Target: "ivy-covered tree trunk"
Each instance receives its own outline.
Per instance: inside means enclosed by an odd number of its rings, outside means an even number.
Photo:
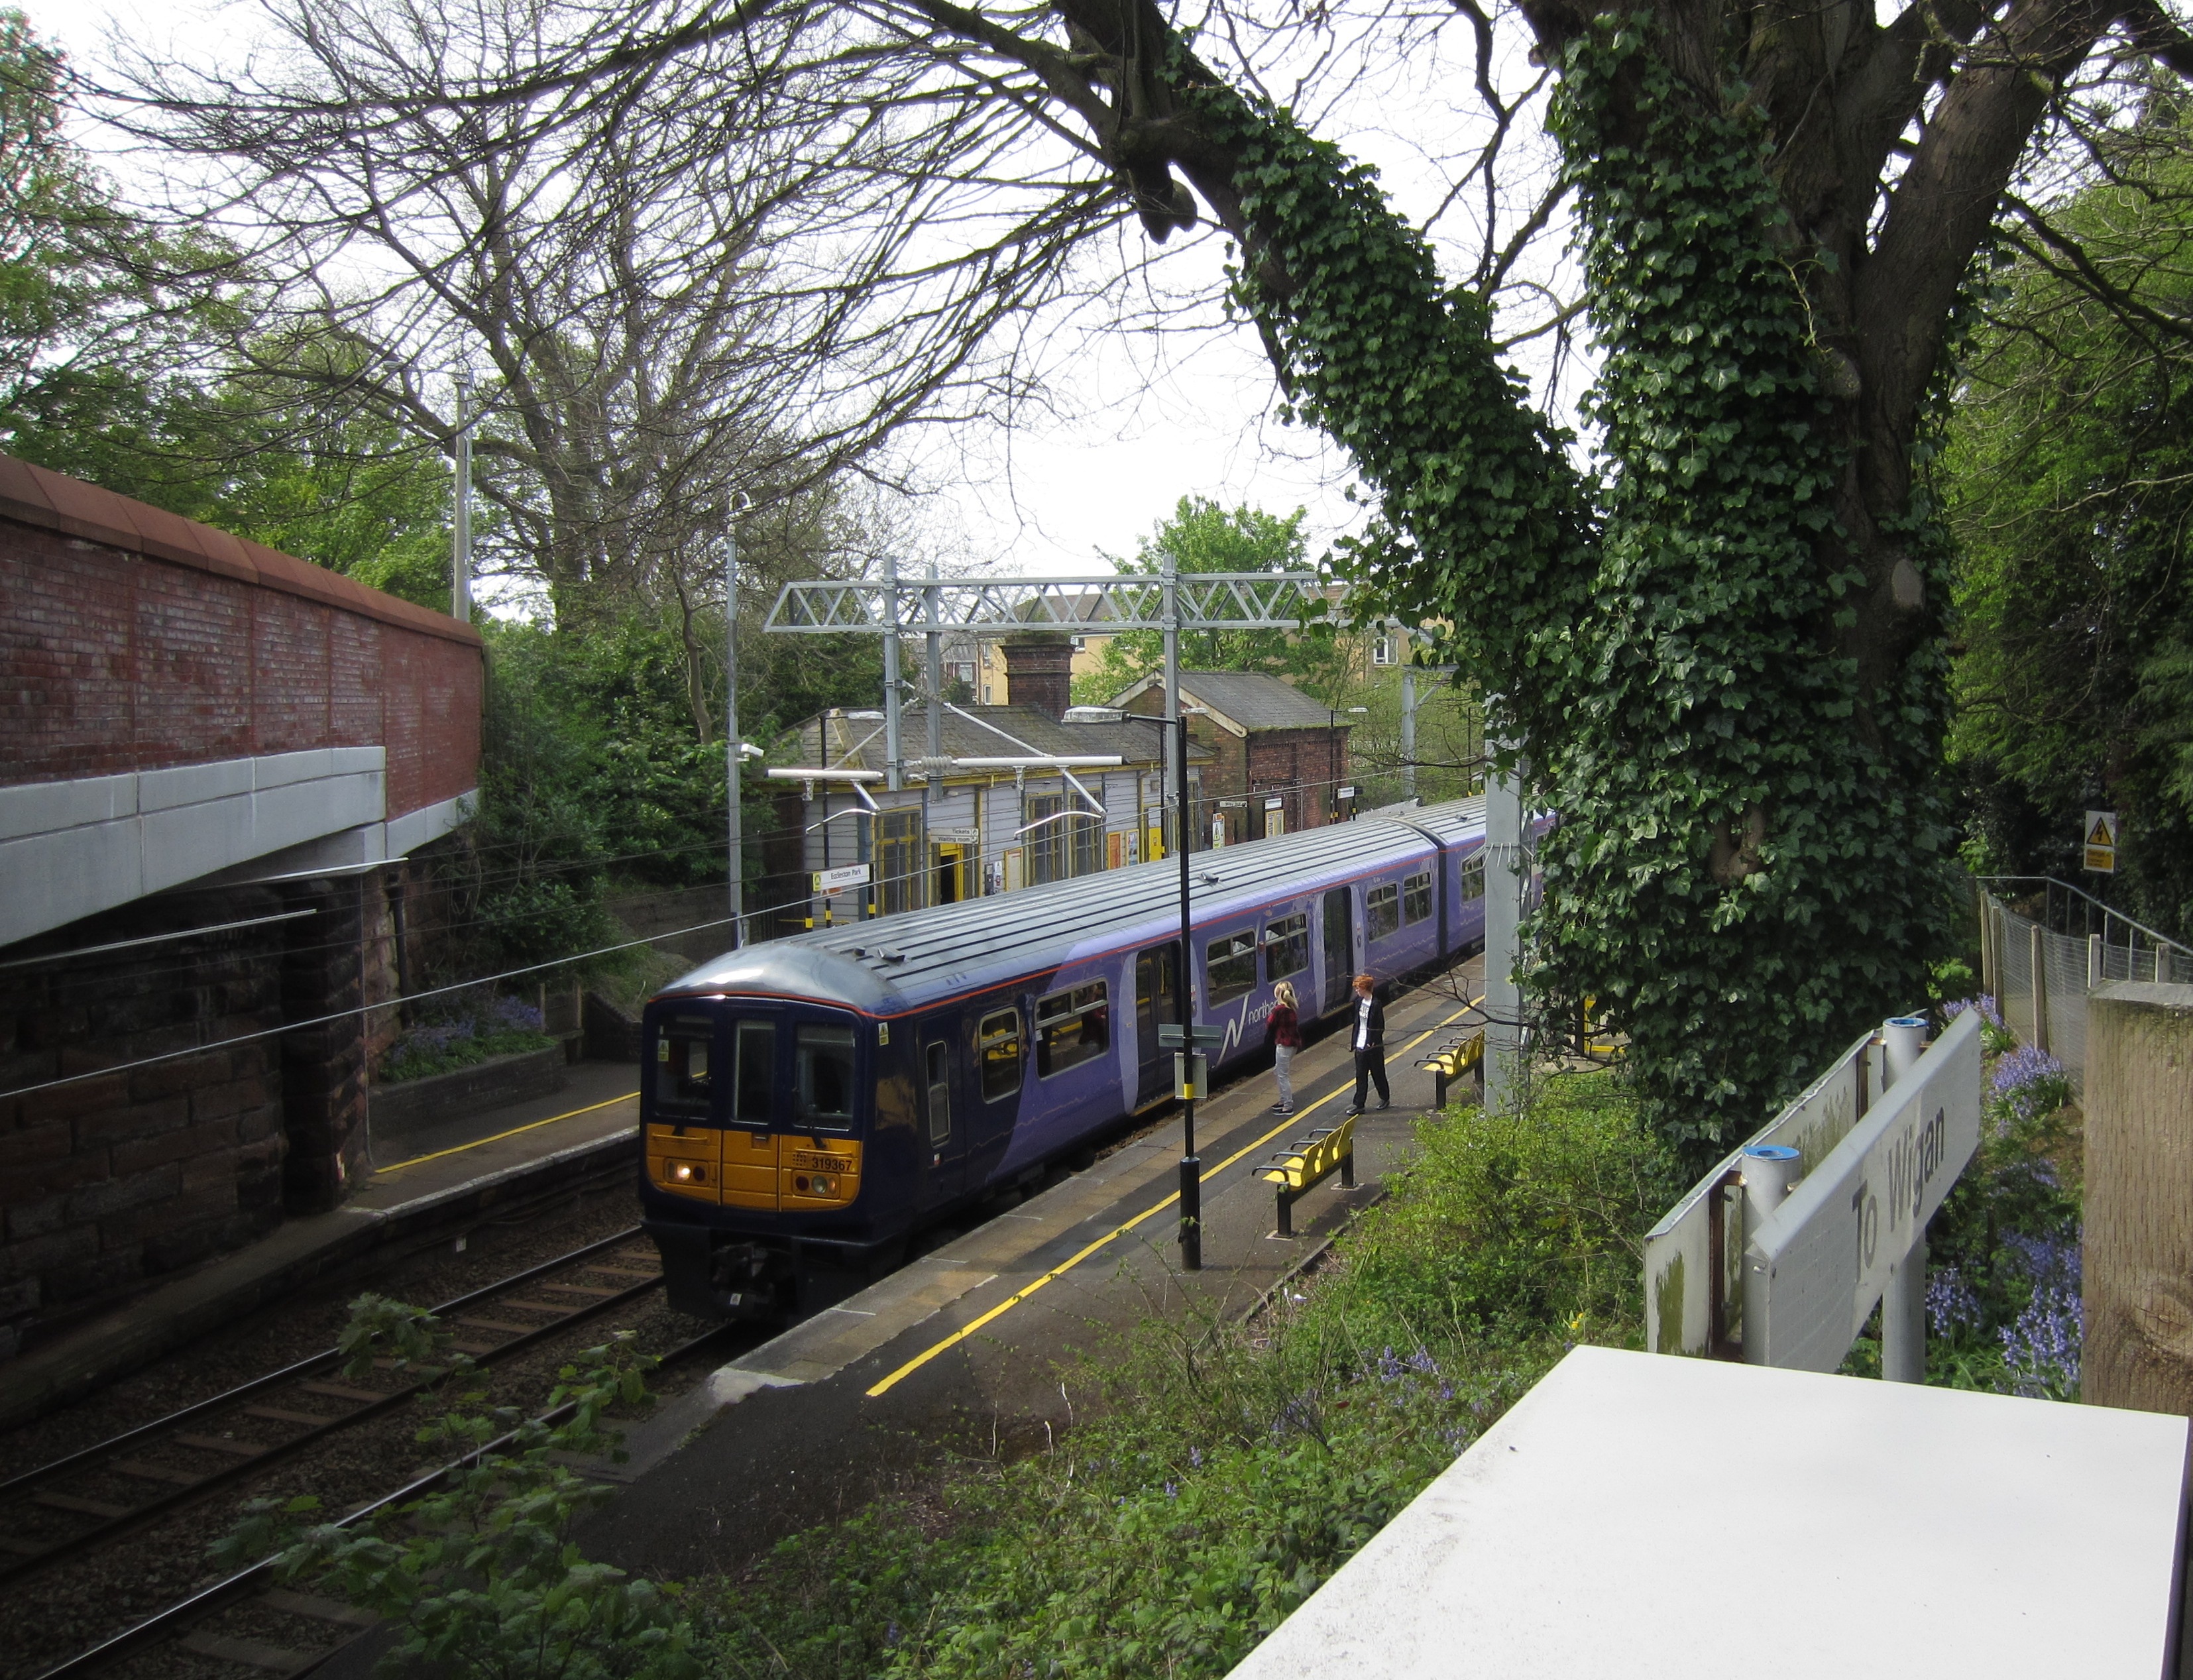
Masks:
[[[1664,1131],[1702,1153],[1749,1129],[1859,1025],[1917,1000],[1949,909],[1939,773],[1945,702],[1944,548],[1922,479],[1929,405],[1961,289],[2004,188],[2057,86],[2114,25],[2174,60],[2187,44],[2160,9],[2015,0],[1999,11],[1918,3],[1884,26],[1856,3],[1749,13],[1688,0],[1635,9],[1521,0],[1543,54],[1562,75],[1555,123],[1583,215],[1589,305],[1605,365],[1592,400],[1610,475],[1589,485],[1492,347],[1485,301],[1442,284],[1426,244],[1389,209],[1367,170],[1226,83],[1194,55],[1152,0],[1061,0],[1068,49],[1030,39],[974,9],[921,3],[936,26],[1018,60],[1085,123],[1154,238],[1195,219],[1199,198],[1242,242],[1237,283],[1297,412],[1346,445],[1377,493],[1381,524],[1354,557],[1376,609],[1452,626],[1452,649],[1486,685],[1492,716],[1526,751],[1561,828],[1549,848],[1537,986],[1560,997],[1595,996],[1633,1037],[1637,1075]]]

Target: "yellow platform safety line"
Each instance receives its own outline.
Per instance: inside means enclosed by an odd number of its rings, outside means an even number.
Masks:
[[[1177,1189],[1160,1201],[1111,1230],[963,1327],[926,1348],[866,1390],[866,1397],[877,1398],[929,1362],[964,1341],[1116,1240],[1178,1201]],[[1303,1116],[1340,1097],[1344,1087],[1311,1104],[1199,1176],[1205,1183],[1298,1123]],[[1485,1001],[1481,995],[1461,1010],[1424,1031],[1401,1048],[1404,1053],[1463,1018]]]
[[[1271,1164],[1257,1171],[1264,1181],[1297,1190],[1336,1169],[1342,1157],[1351,1151],[1356,1116],[1349,1115],[1338,1127],[1306,1140],[1299,1149],[1291,1144],[1285,1157],[1275,1156]]]
[[[531,1131],[637,1098],[638,1091],[533,1122],[463,1144],[375,1168],[377,1173],[392,1172],[459,1154]]]

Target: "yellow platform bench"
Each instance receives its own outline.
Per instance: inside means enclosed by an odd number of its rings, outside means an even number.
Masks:
[[[1274,1154],[1258,1171],[1259,1176],[1277,1187],[1277,1236],[1292,1237],[1291,1207],[1296,1201],[1337,1170],[1343,1187],[1354,1186],[1354,1116],[1349,1116],[1335,1127],[1311,1132]]]

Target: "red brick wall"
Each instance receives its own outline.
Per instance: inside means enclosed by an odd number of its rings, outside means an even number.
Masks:
[[[483,670],[476,630],[294,559],[0,456],[0,784],[71,778],[327,747],[383,745],[387,754],[386,812],[392,817],[468,792],[477,783]]]
[[[1348,774],[1344,731],[1313,728],[1255,732],[1248,738],[1245,768],[1252,834],[1260,832],[1263,799],[1276,794],[1284,798],[1288,832],[1324,825],[1329,821],[1337,785]]]

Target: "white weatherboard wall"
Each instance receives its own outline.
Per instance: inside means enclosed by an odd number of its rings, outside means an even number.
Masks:
[[[1658,1355],[1577,1348],[1233,1671],[1233,1680],[2163,1680],[2170,1667],[2173,1592],[2185,1516],[2188,1419]]]
[[[464,798],[386,819],[383,747],[319,748],[106,776],[0,787],[0,946],[148,895],[289,854],[298,869],[354,868],[401,856],[456,826],[468,808]]]

